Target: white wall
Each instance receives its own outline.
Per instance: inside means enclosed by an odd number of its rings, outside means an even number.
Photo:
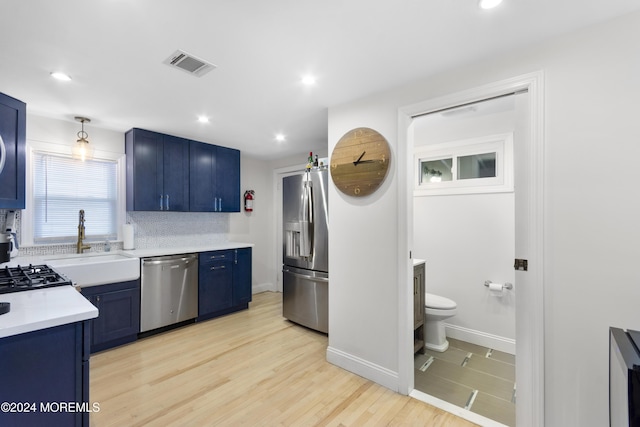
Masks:
[[[543,44],[428,78],[422,81],[329,110],[329,152],[345,131],[362,126],[372,127],[383,134],[397,153],[398,108],[542,69],[545,73],[545,155],[544,222],[545,424],[549,426],[600,426],[608,424],[608,329],[611,325],[640,330],[640,318],[637,305],[640,298],[639,274],[637,268],[637,243],[640,239],[640,203],[637,197],[637,160],[640,156],[640,122],[637,118],[637,101],[640,97],[640,60],[634,40],[640,39],[640,14],[635,13]],[[392,170],[382,189],[367,199],[355,200],[344,197],[330,187],[330,208],[332,235],[330,242],[331,284],[329,347],[338,357],[328,357],[333,362],[376,380],[383,376],[392,382],[398,370],[398,302],[395,279],[398,268],[395,230],[398,226],[396,170]],[[609,164],[611,173],[603,180],[594,173]]]
[[[275,257],[273,253],[271,233],[273,226],[273,194],[270,176],[271,172],[270,164],[242,153],[241,160],[241,191],[242,195],[247,190],[255,190],[253,211],[251,213],[244,211],[244,205],[240,213],[231,214],[230,221],[229,240],[254,243],[255,245],[252,251],[253,261],[253,289],[254,293],[275,289],[274,285],[276,276],[275,267]]]
[[[61,146],[65,145],[69,146],[69,154],[71,154],[71,149],[77,139],[77,133],[81,128],[81,124],[73,120],[66,121],[29,114],[27,114],[26,129],[26,137],[27,143],[36,142]],[[99,128],[93,125],[90,123],[85,123],[84,129],[88,133],[90,144],[94,147],[96,151],[105,151],[111,153],[115,153],[124,154],[124,134],[119,132]]]
[[[329,210],[330,226],[329,253],[330,275],[329,308],[329,345],[327,356],[329,361],[380,383],[397,391],[398,341],[398,295],[396,279],[398,273],[397,258],[397,207],[398,199],[395,176],[397,171],[397,148],[395,142],[397,133],[396,106],[391,103],[367,100],[329,110],[329,153],[346,132],[357,127],[369,127],[376,130],[388,140],[391,150],[391,166],[386,179],[374,194],[361,198],[352,198],[336,190],[334,185],[329,185]]]
[[[450,298],[458,304],[457,315],[446,321],[448,336],[507,352],[515,353],[515,299],[517,284],[512,291],[505,291],[501,297],[491,296],[489,289],[483,285],[486,279],[499,283],[516,281],[513,267],[514,251],[514,192],[498,193],[466,194],[458,195],[414,196],[413,257],[426,260],[426,288],[427,292]],[[514,131],[515,116],[515,104],[512,100],[502,99],[487,102],[505,104],[506,111],[487,114],[480,110],[462,115],[455,115],[448,118],[437,115],[430,115],[416,119],[414,127],[414,144],[415,148]],[[514,145],[518,145],[518,136],[515,135]]]

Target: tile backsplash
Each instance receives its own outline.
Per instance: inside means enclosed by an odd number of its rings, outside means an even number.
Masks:
[[[168,212],[127,212],[127,222],[134,226],[134,244],[136,249],[144,249],[157,247],[186,246],[200,246],[208,244],[225,242],[230,229],[228,213]]]
[[[134,249],[144,249],[157,247],[188,246],[201,246],[213,243],[221,243],[226,242],[230,227],[230,217],[228,213],[169,212],[131,212],[126,213],[126,221],[134,226]],[[41,245],[24,247],[20,245],[20,256],[33,256],[74,253],[76,249],[75,244],[56,244],[54,245]],[[103,252],[105,248],[105,242],[88,242],[91,246],[90,252]],[[18,209],[16,220],[18,242],[21,242],[21,211]],[[0,209],[0,225],[4,226],[6,215],[9,210]],[[122,250],[122,241],[110,243],[111,250]]]

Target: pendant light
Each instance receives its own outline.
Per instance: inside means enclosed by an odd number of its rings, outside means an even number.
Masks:
[[[83,161],[93,158],[93,148],[89,145],[88,134],[84,130],[84,122],[90,123],[90,119],[85,117],[75,117],[75,120],[81,122],[81,131],[77,132],[78,139],[74,145],[72,150],[74,159],[78,159]]]

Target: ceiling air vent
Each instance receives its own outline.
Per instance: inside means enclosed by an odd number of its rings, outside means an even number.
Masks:
[[[182,70],[188,73],[199,77],[216,68],[216,66],[183,51],[178,50],[169,57],[163,63]]]

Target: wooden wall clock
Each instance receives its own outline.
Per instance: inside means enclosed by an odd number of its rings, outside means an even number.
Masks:
[[[390,165],[391,153],[388,142],[381,134],[371,128],[356,128],[346,133],[338,142],[333,150],[330,161],[330,168],[333,181],[337,188],[346,195],[358,197],[366,196],[376,191],[385,179]]]

